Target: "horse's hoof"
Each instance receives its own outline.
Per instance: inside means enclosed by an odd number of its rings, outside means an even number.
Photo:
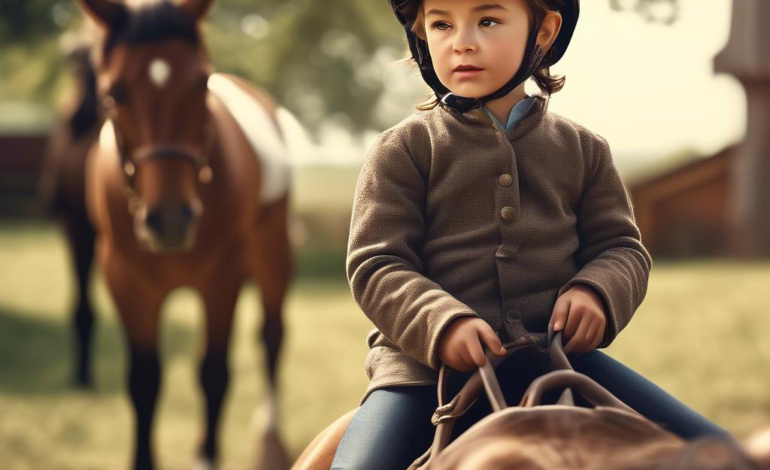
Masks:
[[[72,381],[72,385],[74,388],[86,391],[90,391],[94,389],[94,385],[92,379],[90,378],[79,377],[75,377]]]
[[[268,430],[264,432],[261,441],[261,452],[258,464],[257,469],[262,470],[288,470],[290,467],[290,462],[282,441],[276,430]]]
[[[199,457],[192,468],[194,470],[216,470],[216,466],[210,459],[203,457]]]
[[[759,466],[760,469],[765,470],[770,469],[770,428],[766,428],[759,431],[750,436],[745,446],[748,452]]]
[[[253,432],[260,433],[267,433],[276,432],[277,424],[278,420],[276,404],[274,401],[268,400],[268,402],[264,403],[256,408],[252,413],[250,425]]]

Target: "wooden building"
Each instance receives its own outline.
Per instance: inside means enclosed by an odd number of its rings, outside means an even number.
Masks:
[[[0,217],[18,217],[41,216],[42,207],[39,192],[39,178],[42,172],[48,139],[48,134],[32,134],[30,135],[0,135]]]
[[[730,222],[731,212],[731,170],[737,157],[737,146],[724,149],[714,156],[693,160],[657,176],[629,185],[636,218],[641,231],[644,244],[654,256],[673,257],[706,256],[723,256],[732,254]]]

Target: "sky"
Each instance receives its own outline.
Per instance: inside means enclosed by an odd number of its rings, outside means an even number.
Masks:
[[[672,162],[672,157],[685,158],[689,155],[709,156],[730,145],[742,140],[746,125],[746,98],[741,84],[729,74],[714,74],[713,58],[726,44],[729,36],[732,0],[680,0],[681,9],[678,21],[672,25],[652,23],[633,11],[619,12],[611,10],[609,0],[582,0],[579,23],[566,54],[551,71],[567,78],[565,88],[552,97],[549,110],[579,123],[606,138],[610,144],[615,161],[622,172],[628,173],[661,167],[661,163]],[[391,127],[415,111],[414,104],[425,97],[426,86],[417,72],[397,63],[405,51],[384,47],[373,56],[372,64],[361,76],[362,81],[371,73],[384,75],[387,90],[377,109],[383,127]],[[298,164],[329,164],[360,165],[378,133],[373,130],[358,138],[350,135],[344,127],[344,120],[331,115],[319,133],[325,140],[318,146],[311,145],[298,122],[289,122],[294,158]],[[17,119],[20,113],[5,109],[6,120]],[[394,28],[401,28],[394,16],[387,19]],[[539,90],[530,82],[529,93]],[[637,0],[621,0],[628,5]]]
[[[731,75],[714,73],[713,57],[725,47],[729,37],[732,0],[682,0],[679,21],[671,26],[648,22],[642,17],[629,12],[620,13],[610,10],[608,1],[584,0],[578,28],[564,58],[553,70],[568,77],[563,91],[555,95],[549,110],[573,119],[605,137],[610,142],[613,153],[628,158],[657,158],[689,148],[701,154],[713,154],[728,145],[742,139],[745,128],[746,97],[741,84]]]
[[[746,122],[745,92],[739,82],[730,75],[713,73],[713,57],[728,43],[732,0],[681,0],[680,20],[672,25],[649,22],[633,11],[619,12],[610,9],[609,0],[583,0],[578,26],[564,58],[551,71],[567,77],[564,89],[552,97],[548,110],[580,123],[609,140],[615,160],[621,171],[632,171],[668,159],[672,154],[693,153],[703,156],[711,155],[743,138]],[[399,103],[399,111],[388,115],[405,117],[412,112],[415,98],[424,95],[424,83],[408,68],[392,64],[396,56],[383,54],[384,72]],[[355,142],[339,130],[329,129],[329,137],[316,155],[319,160],[332,163],[360,163],[377,133],[371,133],[361,142]],[[530,93],[538,91],[533,84]]]

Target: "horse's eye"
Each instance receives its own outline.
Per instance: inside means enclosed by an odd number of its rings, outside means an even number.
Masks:
[[[108,93],[108,97],[112,99],[116,105],[124,105],[127,98],[125,88],[121,85],[115,83],[110,89]]]

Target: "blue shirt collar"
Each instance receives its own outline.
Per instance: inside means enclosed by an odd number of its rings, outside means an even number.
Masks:
[[[507,132],[515,128],[518,123],[525,117],[531,108],[535,101],[535,96],[528,96],[514,105],[510,112],[507,124],[504,124],[497,119],[487,108],[482,108],[492,119],[497,127],[502,131]]]

